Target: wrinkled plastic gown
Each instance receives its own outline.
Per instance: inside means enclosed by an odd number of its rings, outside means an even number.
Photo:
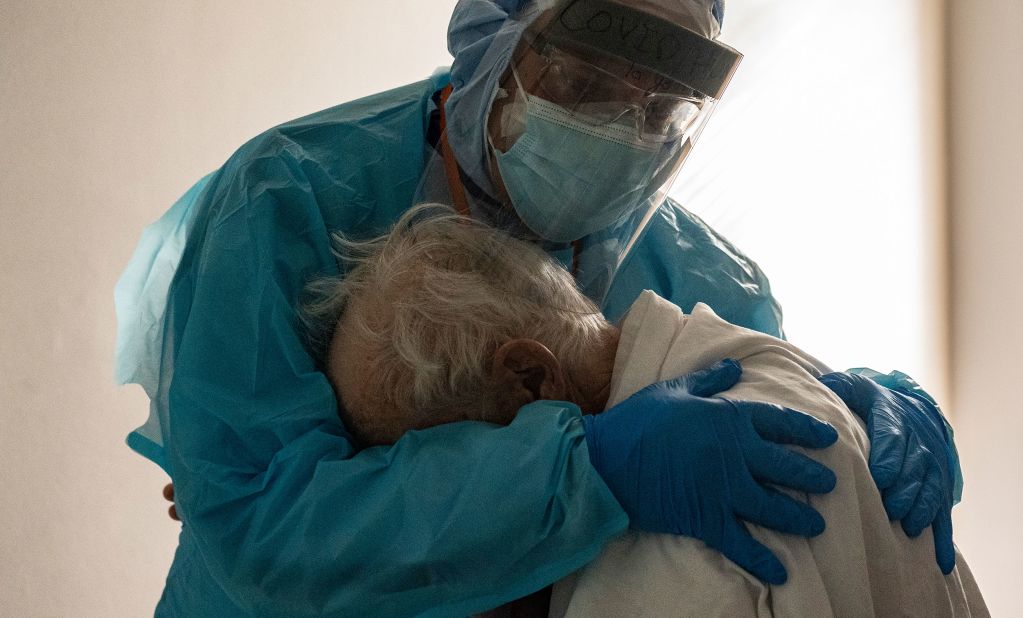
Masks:
[[[424,167],[425,133],[433,93],[446,83],[443,76],[329,109],[270,130],[243,146],[221,169],[203,179],[146,232],[118,287],[118,379],[141,384],[152,399],[150,420],[127,438],[130,446],[165,469],[173,479],[183,526],[178,549],[157,614],[219,614],[464,615],[496,606],[540,588],[592,559],[606,541],[626,529],[628,520],[589,463],[577,407],[541,401],[524,408],[509,427],[462,422],[408,434],[394,446],[356,451],[337,415],[335,397],[317,361],[305,347],[297,319],[304,284],[312,277],[338,273],[328,242],[331,229],[362,238],[383,232],[410,204]],[[761,272],[735,248],[675,203],[663,205],[619,271],[603,307],[616,320],[642,289],[651,289],[688,310],[700,300],[734,323],[780,336],[780,311]]]

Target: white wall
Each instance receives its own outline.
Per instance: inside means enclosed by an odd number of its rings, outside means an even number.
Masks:
[[[944,191],[942,76],[942,12],[934,0],[816,0],[810,3],[781,0],[747,0],[727,4],[722,40],[746,54],[724,97],[676,184],[674,195],[752,257],[764,269],[783,308],[787,338],[837,369],[866,366],[886,372],[896,368],[913,376],[940,400],[947,401],[947,341],[945,304]]]
[[[949,61],[951,241],[952,247],[952,401],[966,482],[963,504],[955,510],[956,541],[971,563],[994,616],[1020,615],[1023,611],[1018,581],[1023,557],[1023,406],[1020,402],[1023,368],[1019,352],[1023,347],[1023,146],[1023,3],[1016,0],[949,0]]]
[[[167,518],[160,490],[166,479],[156,467],[126,449],[123,436],[145,419],[148,402],[140,388],[115,388],[112,373],[115,326],[112,289],[144,226],[157,218],[193,181],[221,164],[237,146],[269,126],[356,97],[420,79],[450,60],[445,47],[446,24],[455,0],[377,0],[373,3],[338,0],[283,2],[240,0],[161,2],[142,0],[72,2],[1,0],[0,17],[0,557],[0,616],[139,616],[153,613],[176,543],[177,525]]]

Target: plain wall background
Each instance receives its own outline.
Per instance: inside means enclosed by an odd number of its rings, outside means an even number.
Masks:
[[[338,103],[423,78],[450,61],[443,42],[454,0],[300,1],[287,3],[243,0],[163,2],[102,0],[74,2],[0,0],[0,365],[0,616],[151,616],[176,547],[177,525],[168,518],[160,492],[167,476],[124,446],[124,436],[147,417],[148,400],[138,386],[119,388],[112,383],[115,330],[113,288],[144,227],[159,217],[194,181],[219,166],[242,143],[270,126]]]
[[[948,401],[946,245],[944,241],[945,205],[943,7],[934,1],[820,0],[811,3],[776,0],[746,0],[727,4],[723,39],[746,54],[697,147],[686,163],[671,193],[751,257],[769,274],[773,293],[782,305],[787,338],[835,369],[867,366],[883,372],[899,369],[924,384],[939,401]],[[864,32],[870,32],[870,45],[864,45]]]
[[[271,125],[344,101],[421,78],[449,60],[442,43],[453,0],[379,0],[371,4],[341,0],[178,2],[129,1],[63,2],[0,0],[0,471],[0,615],[147,615],[158,599],[176,541],[177,526],[168,519],[159,493],[166,476],[123,446],[124,435],[145,419],[148,401],[138,387],[115,388],[112,377],[115,324],[111,291],[144,226],[157,218],[197,178],[218,166],[238,145]],[[1017,145],[1022,143],[1023,73],[1020,68],[1023,9],[1019,2],[950,0],[949,149],[952,258],[952,366],[949,403],[967,475],[965,503],[956,509],[957,541],[967,557],[996,616],[1020,607],[1013,589],[1014,560],[1023,550],[1017,527],[1023,513],[1023,451],[1015,443],[1023,425],[1011,392],[1023,379],[1014,351],[1023,344],[1023,329],[1013,315],[1021,300],[1016,269],[1023,261],[1019,204],[1023,179]],[[931,0],[901,0],[898,6],[932,6]],[[732,1],[729,12],[738,15],[745,5]],[[939,186],[932,206],[944,209]],[[768,8],[772,1],[758,0],[747,5]],[[870,2],[879,15],[884,2]]]
[[[1023,348],[1023,275],[1023,111],[1023,2],[1016,0],[951,1],[949,15],[949,166],[952,303],[951,403],[966,482],[963,503],[955,510],[956,540],[966,556],[995,616],[1021,615],[1023,607],[1019,592],[1020,558],[1023,554],[1023,446],[1023,415],[1019,395],[1023,372],[1019,351]]]

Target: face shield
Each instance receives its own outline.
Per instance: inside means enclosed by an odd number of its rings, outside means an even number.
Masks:
[[[642,233],[704,127],[742,56],[734,50],[711,39],[717,34],[717,23],[704,2],[684,0],[544,0],[529,4],[509,16],[494,39],[516,40],[491,82],[486,115],[477,183],[490,200],[470,200],[474,215],[541,244],[573,270],[581,287],[592,298],[601,303],[619,264]],[[465,148],[452,152],[461,163],[465,158]]]

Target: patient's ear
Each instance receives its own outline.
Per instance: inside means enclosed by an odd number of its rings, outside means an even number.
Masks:
[[[521,406],[540,399],[564,400],[568,394],[561,366],[557,359],[547,347],[532,339],[516,339],[507,342],[498,348],[493,357],[490,376],[502,409],[508,416],[509,421]]]

